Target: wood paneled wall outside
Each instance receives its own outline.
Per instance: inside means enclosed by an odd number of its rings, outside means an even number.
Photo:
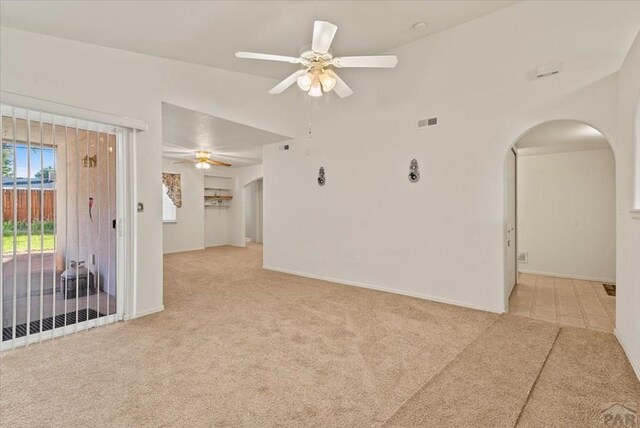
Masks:
[[[54,221],[55,197],[55,190],[51,189],[45,189],[43,193],[40,189],[31,189],[31,221],[39,221],[42,213],[43,217],[42,220],[47,221]],[[28,189],[17,189],[15,193],[17,197],[17,221],[28,222]],[[13,210],[14,204],[14,190],[5,188],[3,191],[3,222],[13,222],[14,218],[14,214]],[[41,213],[42,192],[44,195],[44,201],[43,212]]]

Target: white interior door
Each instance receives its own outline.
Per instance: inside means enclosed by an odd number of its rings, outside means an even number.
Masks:
[[[505,309],[507,306],[509,296],[514,286],[517,282],[517,254],[516,231],[516,217],[517,199],[516,190],[517,168],[517,160],[515,152],[510,151],[506,161],[505,172],[505,214],[504,235],[505,257]]]

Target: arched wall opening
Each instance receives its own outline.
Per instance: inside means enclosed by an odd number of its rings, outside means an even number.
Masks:
[[[604,284],[615,285],[616,265],[616,179],[614,151],[608,139],[598,130],[589,124],[575,120],[554,120],[541,123],[527,130],[510,146],[505,158],[504,251],[504,301],[506,310],[521,315],[590,328],[612,331],[615,323],[615,298],[608,295]],[[585,304],[594,309],[595,315],[585,314]]]
[[[251,181],[242,187],[243,206],[243,219],[242,223],[244,242],[246,243],[251,242],[259,244],[263,244],[263,178],[259,177]]]

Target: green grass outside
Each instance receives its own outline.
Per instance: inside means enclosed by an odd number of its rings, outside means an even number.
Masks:
[[[52,233],[46,233],[42,236],[43,240],[42,241],[39,233],[31,236],[31,249],[32,253],[36,253],[40,252],[41,240],[44,246],[43,251],[52,251],[55,247],[55,235]],[[16,250],[17,253],[24,253],[28,251],[28,235],[25,234],[16,236],[17,245]],[[3,236],[3,254],[13,254],[13,234],[7,236]]]

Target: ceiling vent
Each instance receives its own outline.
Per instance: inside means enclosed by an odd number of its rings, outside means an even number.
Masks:
[[[536,78],[540,78],[557,74],[562,70],[562,63],[556,62],[558,63],[553,63],[541,66],[536,69]]]
[[[419,119],[418,122],[418,129],[437,125],[438,121],[437,117],[433,117],[431,118],[423,119]]]

